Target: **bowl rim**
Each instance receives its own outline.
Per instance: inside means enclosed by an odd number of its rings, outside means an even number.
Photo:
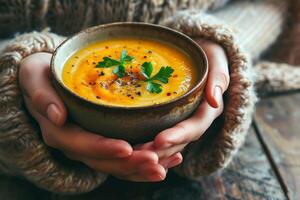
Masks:
[[[186,35],[176,30],[169,28],[165,26],[155,24],[140,22],[116,22],[112,23],[103,24],[99,25],[88,28],[81,31],[72,35],[66,39],[60,44],[58,46],[55,50],[51,58],[50,67],[50,79],[52,80],[54,79],[63,89],[74,97],[84,102],[98,107],[102,107],[107,109],[126,110],[132,110],[149,109],[156,108],[172,104],[180,101],[186,98],[200,88],[206,80],[208,75],[209,66],[208,61],[206,54],[202,48],[192,39]],[[203,58],[204,64],[204,71],[202,75],[197,82],[189,91],[182,95],[176,98],[163,102],[151,105],[141,106],[134,106],[130,107],[114,105],[107,105],[102,103],[98,103],[87,99],[77,94],[67,87],[57,76],[54,64],[54,61],[60,48],[67,42],[72,39],[82,34],[92,32],[102,28],[117,26],[123,26],[121,25],[130,26],[146,26],[168,32],[172,34],[176,34],[184,40],[186,40],[198,49],[201,53]]]

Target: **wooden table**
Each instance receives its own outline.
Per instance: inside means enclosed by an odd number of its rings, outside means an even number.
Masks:
[[[171,200],[230,199],[234,200],[239,199],[243,200],[248,199],[271,199],[278,200],[289,199],[300,200],[300,92],[264,98],[257,104],[257,109],[251,129],[244,145],[227,168],[210,176],[193,181],[186,180],[170,173],[164,182],[152,184],[148,183],[130,183],[113,179],[109,179],[105,185],[90,193],[78,196],[66,196],[54,195],[42,190],[38,189],[24,181],[16,178],[4,177],[0,177],[0,200],[15,199],[22,200],[26,199],[30,200],[51,199],[68,199],[72,200],[87,199],[91,200],[108,199],[128,199],[133,200],[138,199]]]

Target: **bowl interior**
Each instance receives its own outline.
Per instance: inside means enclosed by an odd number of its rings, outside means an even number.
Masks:
[[[181,33],[168,28],[157,25],[142,23],[115,23],[97,26],[82,31],[68,39],[59,46],[56,50],[52,58],[51,68],[52,74],[59,83],[64,88],[70,92],[74,94],[74,92],[67,88],[62,79],[62,73],[65,62],[78,50],[89,44],[100,41],[107,40],[114,38],[129,38],[127,37],[140,38],[153,39],[161,41],[177,48],[189,55],[195,64],[197,72],[197,80],[195,86],[192,88],[195,88],[201,84],[204,80],[207,74],[208,68],[207,60],[206,56],[204,52],[193,40]]]

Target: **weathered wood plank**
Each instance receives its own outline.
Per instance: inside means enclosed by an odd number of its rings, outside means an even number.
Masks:
[[[206,199],[277,199],[286,199],[286,198],[267,158],[263,150],[258,141],[253,129],[251,129],[244,146],[241,149],[227,168],[217,174],[199,179],[203,187],[209,185],[208,189],[204,190]]]
[[[268,98],[260,101],[258,105],[255,120],[257,128],[261,138],[270,154],[270,156],[277,170],[283,185],[284,185],[290,199],[294,199],[296,200],[300,199],[300,93]]]

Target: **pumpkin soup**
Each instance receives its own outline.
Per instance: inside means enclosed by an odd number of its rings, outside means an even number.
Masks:
[[[196,79],[196,70],[192,59],[185,53],[179,49],[173,46],[163,42],[155,40],[135,38],[120,38],[94,43],[87,46],[74,53],[67,61],[63,69],[62,79],[66,86],[83,98],[102,104],[118,106],[133,107],[146,106],[166,102],[179,97],[184,94],[195,85]]]

